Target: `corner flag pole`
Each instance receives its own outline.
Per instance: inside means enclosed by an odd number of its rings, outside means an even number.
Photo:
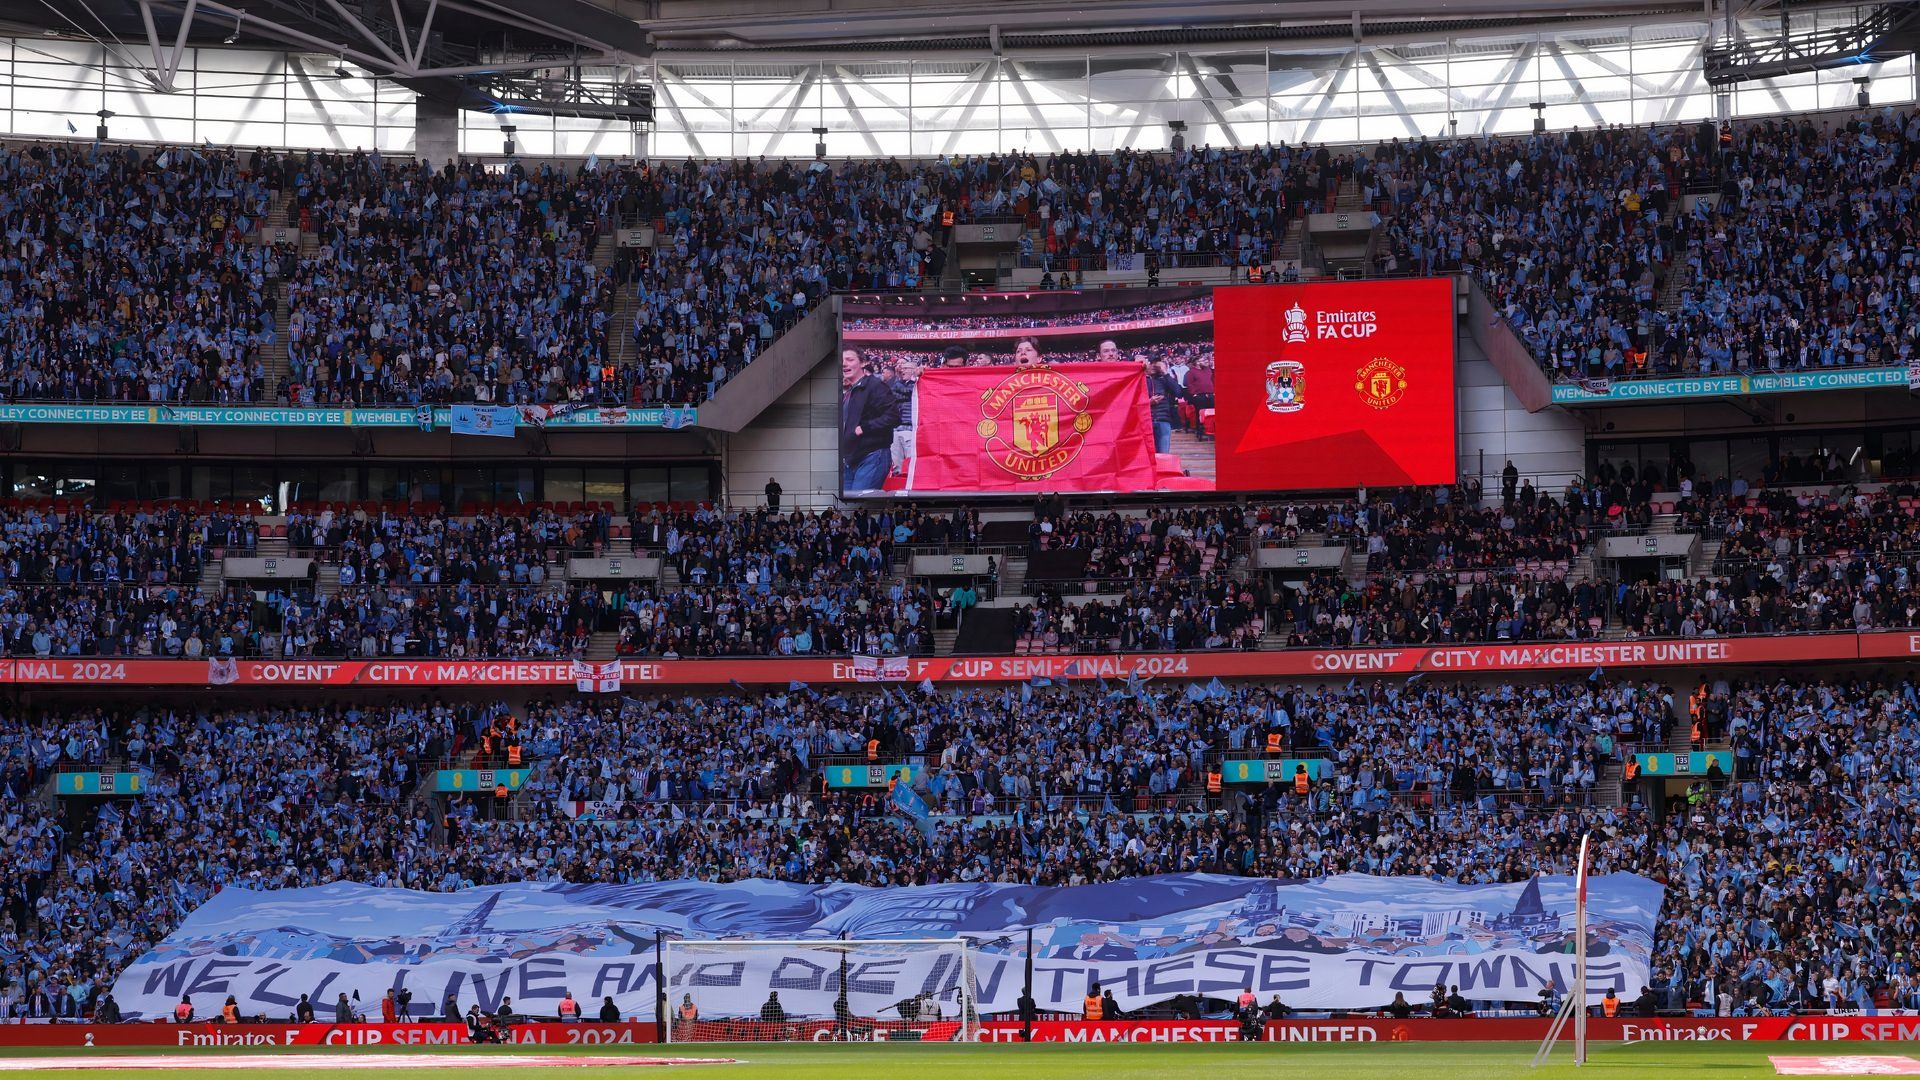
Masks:
[[[1577,1066],[1587,1064],[1587,947],[1586,888],[1590,834],[1582,836],[1576,872],[1575,953],[1575,967],[1572,991],[1565,997],[1531,1063],[1536,1068],[1547,1061],[1554,1045],[1571,1019],[1573,1029],[1574,1061]]]

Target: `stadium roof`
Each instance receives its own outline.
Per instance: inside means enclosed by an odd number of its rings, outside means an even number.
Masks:
[[[623,13],[650,5],[658,14],[645,22],[660,49],[674,51],[908,48],[929,50],[1248,43],[1322,37],[1352,40],[1356,34],[1423,32],[1436,35],[1498,31],[1596,19],[1703,18],[1700,3],[1659,0],[1587,0],[1554,4],[1531,0],[1442,0],[1433,4],[1410,4],[1402,0],[1207,0],[1187,4],[1165,0],[1101,0],[1097,3],[1064,3],[1059,0],[987,0],[961,6],[942,0],[658,0],[649,5],[627,0],[595,0]]]
[[[223,45],[326,54],[431,97],[493,111],[542,111],[587,86],[613,87],[598,116],[650,110],[643,64],[649,56],[681,63],[761,57],[775,63],[836,53],[938,62],[942,55],[1062,51],[1120,54],[1147,49],[1258,49],[1270,44],[1343,46],[1356,41],[1392,44],[1702,21],[1700,0],[1444,0],[1416,6],[1400,0],[1146,0],[981,0],[961,6],[946,0],[0,0],[0,33],[91,39],[129,68],[143,68],[154,90],[170,92],[182,48]],[[1774,0],[1730,0],[1743,17],[1758,12]],[[1795,4],[1796,13],[1822,5]]]

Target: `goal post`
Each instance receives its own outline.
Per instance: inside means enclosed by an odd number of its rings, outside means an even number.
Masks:
[[[1547,1061],[1556,1042],[1570,1024],[1575,1066],[1584,1066],[1588,1061],[1587,1027],[1588,1009],[1587,898],[1590,834],[1583,834],[1579,848],[1575,879],[1575,944],[1573,985],[1565,997],[1531,1063],[1537,1068]]]
[[[661,978],[666,1000],[665,1028],[668,1042],[774,1042],[778,1041],[915,1042],[974,1041],[979,1029],[972,944],[965,938],[934,939],[666,940],[661,948]]]

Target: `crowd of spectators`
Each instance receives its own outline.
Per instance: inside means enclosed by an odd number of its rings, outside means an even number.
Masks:
[[[289,397],[296,404],[449,401],[527,404],[619,396],[604,388],[611,282],[592,257],[612,196],[608,173],[586,169],[572,175],[553,165],[494,172],[475,162],[433,170],[418,162],[382,162],[376,155],[312,155],[296,178],[288,215],[318,242],[287,284]]]
[[[1920,115],[1884,110],[1818,128],[1810,121],[1768,120],[1721,132],[1709,126],[1602,129],[1498,139],[1384,144],[1373,155],[1377,199],[1390,208],[1388,269],[1425,273],[1466,270],[1486,282],[1496,304],[1551,374],[1569,379],[1904,364],[1914,354],[1920,270],[1910,210]]]
[[[830,293],[915,290],[941,279],[946,259],[945,242],[934,237],[941,206],[935,176],[892,160],[808,165],[722,161],[642,164],[623,167],[622,220],[652,222],[660,228],[653,248],[622,256],[615,273],[636,304],[629,332],[635,347],[630,398],[651,401],[702,401]]]
[[[433,860],[430,816],[406,810],[421,771],[474,739],[488,707],[437,703],[429,705],[320,704],[213,710],[163,706],[9,715],[4,754],[30,762],[38,779],[61,764],[101,766],[112,760],[147,777],[140,797],[66,815],[51,814],[37,795],[9,800],[2,821],[9,857],[0,871],[7,893],[0,923],[0,993],[19,1014],[67,1016],[104,993],[114,972],[155,944],[195,906],[224,888],[267,888],[345,879],[395,884],[417,879],[419,864]]]
[[[1653,974],[1679,1000],[1727,1013],[1919,1003],[1909,952],[1913,940],[1919,691],[1911,681],[1841,682],[1810,678],[1708,683],[1705,734],[1737,755],[1732,778],[1694,784],[1681,807],[1656,819],[1630,783],[1619,807],[1600,797],[1635,747],[1664,747],[1683,704],[1666,685],[1595,678],[1489,685],[1436,680],[1315,685],[1078,682],[948,690],[729,692],[603,700],[544,699],[515,707],[440,703],[201,709],[158,705],[15,712],[0,748],[0,776],[14,795],[5,813],[0,994],[17,1011],[70,1016],[93,1001],[116,972],[214,891],[353,881],[441,890],[512,880],[634,881],[768,877],[890,885],[986,880],[1065,885],[1147,873],[1222,872],[1298,878],[1344,872],[1414,874],[1465,882],[1512,881],[1569,869],[1580,834],[1595,832],[1594,873],[1645,873],[1666,885]],[[872,791],[820,789],[825,762],[873,759],[921,764],[914,782],[937,817],[928,837],[909,829]],[[423,769],[492,752],[509,739],[534,770],[518,797],[415,795]],[[148,774],[143,796],[52,811],[31,793],[57,767],[106,759]],[[1221,758],[1272,754],[1320,760],[1324,769],[1305,793],[1285,781],[1209,793],[1204,774]]]
[[[0,342],[11,357],[0,390],[7,398],[331,402],[699,402],[833,291],[917,290],[945,273],[946,212],[959,222],[1019,218],[1023,257],[1050,270],[1106,266],[1118,256],[1249,265],[1271,261],[1297,216],[1327,206],[1344,183],[1385,214],[1384,265],[1389,271],[1475,273],[1550,373],[1567,378],[1901,364],[1914,354],[1920,283],[1911,193],[1920,115],[1883,110],[1829,125],[1773,119],[1730,130],[1671,126],[1384,143],[1359,153],[1293,147],[997,156],[924,163],[660,162],[438,167],[368,154],[241,155],[221,150],[28,146],[1,154]],[[261,223],[299,227],[301,248],[255,242]],[[612,231],[636,223],[656,230],[652,248],[619,248]],[[270,387],[262,350],[285,340],[287,381]],[[953,325],[1014,328],[1041,316],[964,316]],[[1184,314],[1204,299],[1087,316]],[[890,330],[924,321],[877,315],[855,324]],[[290,309],[289,326],[274,325],[279,300]],[[266,221],[281,196],[285,219]]]
[[[611,514],[602,508],[563,511],[538,507],[450,513],[440,509],[341,513],[332,509],[292,510],[285,517],[289,550],[338,564],[340,584],[508,584],[539,585],[548,580],[548,565],[571,554],[603,551],[611,535]]]
[[[1366,553],[1367,568],[1372,571],[1410,572],[1443,569],[1500,569],[1548,563],[1565,570],[1586,542],[1587,531],[1564,504],[1550,495],[1536,493],[1529,482],[1519,489],[1516,498],[1498,506],[1477,507],[1458,503],[1416,507],[1377,502],[1362,503],[1355,511],[1352,537]]]
[[[1425,573],[1376,577],[1358,584],[1333,571],[1319,571],[1280,591],[1272,602],[1272,622],[1289,647],[1340,648],[1369,645],[1462,643],[1535,640],[1572,640],[1594,638],[1603,634],[1607,617],[1606,596],[1601,586],[1591,581],[1567,581],[1564,576],[1524,571],[1493,574]]]
[[[268,391],[260,350],[276,333],[268,279],[269,255],[251,236],[266,214],[271,194],[256,157],[250,170],[229,150],[176,148],[149,155],[138,149],[59,144],[5,148],[0,153],[0,345],[7,362],[0,374],[0,395],[9,400],[261,401]]]
[[[1121,308],[1066,312],[1008,312],[988,314],[943,316],[937,319],[926,317],[903,317],[849,313],[843,317],[842,334],[844,340],[860,341],[862,331],[894,331],[927,332],[1055,327],[1124,328],[1130,324],[1205,314],[1210,322],[1213,305],[1212,297],[1142,304]]]
[[[251,517],[225,510],[203,511],[164,506],[154,509],[117,507],[99,511],[83,506],[54,510],[51,506],[23,505],[0,509],[0,583],[15,585],[103,583],[157,585],[197,584],[210,553],[245,555],[257,544],[257,529]]]
[[[1277,146],[1246,148],[1201,147],[1163,153],[1129,151],[1056,153],[1044,159],[1023,152],[945,165],[941,194],[963,221],[1021,220],[1029,227],[1018,242],[1022,263],[1052,270],[1105,269],[1122,256],[1138,256],[1163,266],[1266,263],[1278,253],[1293,220],[1306,212],[1329,209],[1341,182],[1355,174],[1359,158],[1322,147]]]
[[[1685,461],[1671,469],[1607,467],[1555,497],[1512,475],[1486,498],[1474,486],[1365,492],[1336,501],[1210,503],[1127,512],[1039,503],[1032,522],[983,525],[976,509],[928,512],[909,505],[818,512],[644,506],[621,519],[607,503],[447,511],[436,506],[297,507],[278,520],[290,554],[315,560],[307,576],[200,585],[209,560],[256,553],[263,520],[244,507],[119,503],[104,509],[16,502],[0,510],[0,648],[15,656],[583,656],[599,633],[620,656],[926,654],[936,627],[956,628],[966,609],[996,594],[999,566],[966,583],[917,578],[907,563],[913,551],[1025,549],[1025,585],[1009,644],[1018,652],[1250,648],[1748,634],[1896,628],[1920,624],[1914,490],[1749,488],[1743,481],[1695,481]],[[1720,549],[1705,574],[1680,579],[1632,576],[1604,583],[1577,572],[1584,549],[1608,530],[1648,528],[1656,511]],[[558,570],[569,558],[629,552],[661,559],[664,581],[568,581]],[[1348,548],[1345,571],[1256,566],[1262,548]]]

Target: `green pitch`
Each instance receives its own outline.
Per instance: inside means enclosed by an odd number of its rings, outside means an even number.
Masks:
[[[1541,1080],[1622,1080],[1693,1075],[1698,1080],[1774,1077],[1769,1055],[1908,1055],[1903,1044],[1821,1043],[1660,1043],[1595,1045],[1588,1066],[1577,1070],[1563,1045],[1551,1064],[1537,1071],[1528,1068],[1535,1046],[1521,1043],[1219,1044],[943,1046],[706,1044],[598,1048],[601,1054],[731,1057],[738,1064],[682,1067],[612,1067],[584,1072],[565,1068],[514,1070],[522,1080],[612,1080],[666,1080],[698,1071],[704,1080],[937,1080],[1153,1080],[1174,1076],[1226,1080],[1277,1078],[1321,1080],[1496,1080],[1507,1077]],[[166,1078],[268,1080],[354,1075],[405,1080],[489,1080],[500,1073],[485,1069],[363,1070],[271,1067],[277,1052],[261,1052],[261,1070],[193,1070],[188,1062],[222,1050],[183,1055],[165,1050],[154,1055],[182,1059],[182,1068],[161,1070],[66,1069],[0,1073],[5,1076],[146,1080]],[[8,1057],[76,1057],[137,1052],[103,1048],[98,1051],[16,1051]],[[501,1052],[595,1054],[596,1048],[509,1047]],[[456,1051],[462,1054],[492,1054],[492,1048]]]

